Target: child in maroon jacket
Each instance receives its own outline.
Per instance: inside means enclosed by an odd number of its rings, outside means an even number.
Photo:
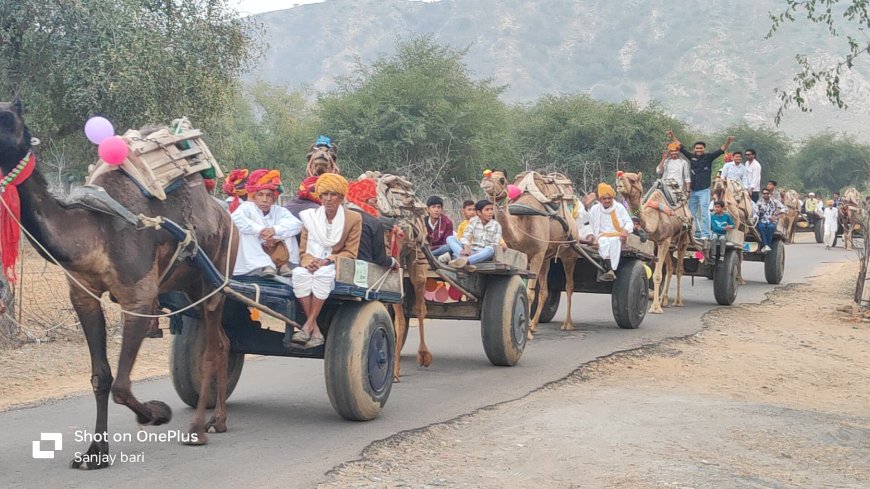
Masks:
[[[434,256],[439,256],[451,250],[446,243],[447,238],[453,235],[453,224],[447,216],[443,214],[443,199],[438,196],[430,196],[426,202],[428,214],[426,223],[430,245]]]

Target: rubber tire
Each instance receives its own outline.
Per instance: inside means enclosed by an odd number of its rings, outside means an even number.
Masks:
[[[482,302],[481,321],[481,336],[484,350],[490,362],[497,366],[512,366],[519,362],[525,347],[530,324],[529,311],[529,301],[526,287],[519,276],[492,276],[488,285]]]
[[[617,270],[617,277],[613,284],[611,295],[611,300],[613,316],[618,326],[622,329],[637,329],[642,323],[649,308],[649,286],[643,261],[634,259],[623,260]]]
[[[738,283],[737,276],[739,259],[737,250],[727,250],[723,261],[716,264],[714,271],[714,296],[718,305],[732,305],[736,299],[738,290]]]
[[[824,243],[824,236],[823,219],[816,219],[814,226],[814,234],[816,243]]]
[[[374,302],[343,303],[331,321],[326,340],[324,369],[327,392],[331,403],[336,412],[345,419],[353,421],[366,421],[376,418],[381,412],[389,397],[393,381],[393,368],[395,360],[395,332],[388,312],[382,303]],[[373,361],[376,369],[370,368]]]
[[[784,274],[785,262],[785,247],[781,240],[774,240],[770,251],[765,255],[764,266],[765,278],[768,283],[775,285],[781,283]]]
[[[562,292],[556,293],[549,293],[547,300],[544,305],[539,318],[539,324],[552,322],[554,317],[558,310],[560,304]],[[534,313],[535,310],[533,306],[530,310],[530,314]],[[536,304],[532,305],[536,307]]]
[[[183,327],[181,333],[173,336],[170,350],[169,367],[174,388],[181,400],[190,407],[196,408],[199,400],[199,393],[201,378],[201,362],[205,348],[205,328],[200,319],[187,316],[182,316]],[[228,357],[227,390],[227,400],[231,396],[240,378],[244,364],[244,354],[229,352]],[[216,379],[212,384],[212,388],[206,405],[206,409],[213,409],[215,405]]]

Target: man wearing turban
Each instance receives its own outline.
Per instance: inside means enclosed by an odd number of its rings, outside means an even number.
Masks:
[[[609,185],[605,183],[599,183],[597,190],[599,202],[590,209],[590,220],[593,234],[598,245],[599,255],[603,258],[606,272],[599,279],[603,281],[613,281],[616,277],[615,272],[619,263],[622,245],[628,234],[634,230],[633,220],[623,205],[614,205],[615,190]]]
[[[378,218],[380,214],[376,207],[377,192],[375,179],[363,178],[357,181],[350,182],[347,198],[348,203],[347,208],[360,214],[362,221],[362,232],[358,255],[358,259],[390,268],[398,268],[399,264],[395,259],[387,255],[385,241],[385,233],[391,230],[392,226]]]
[[[293,285],[294,293],[306,315],[306,321],[301,330],[292,335],[291,342],[304,345],[305,348],[313,348],[324,344],[324,337],[316,321],[324,303],[335,286],[335,262],[339,257],[357,259],[362,229],[362,219],[357,212],[346,212],[342,204],[348,192],[348,183],[342,176],[332,173],[325,173],[319,176],[315,188],[315,195],[323,202],[319,208],[301,211],[300,216],[304,227],[301,236],[301,251],[300,266],[293,270]]]
[[[248,169],[241,168],[232,170],[226,177],[222,187],[223,192],[228,196],[227,200],[229,204],[229,212],[232,213],[237,209],[242,201],[247,200],[247,195],[246,184],[249,173]]]
[[[834,246],[834,241],[835,241],[838,229],[839,209],[835,205],[835,201],[829,199],[823,212],[824,226],[824,242],[826,246],[826,250]]]
[[[656,172],[664,182],[669,180],[677,183],[684,191],[688,195],[690,191],[691,180],[689,163],[687,159],[682,158],[680,154],[680,145],[677,143],[669,143],[667,151],[662,153],[662,158],[656,169]]]
[[[283,207],[275,204],[281,188],[280,173],[276,170],[259,169],[250,174],[247,181],[246,189],[249,200],[240,204],[232,214],[232,218],[240,233],[240,245],[233,275],[251,275],[271,278],[278,274],[286,277],[291,275],[293,267],[300,262],[298,243],[295,238],[302,230],[302,223]]]
[[[300,213],[305,210],[319,207],[321,203],[319,199],[314,195],[315,187],[318,177],[314,176],[305,179],[299,186],[296,193],[296,196],[288,201],[285,206],[295,217],[299,218]]]

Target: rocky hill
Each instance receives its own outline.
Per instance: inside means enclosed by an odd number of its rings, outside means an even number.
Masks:
[[[796,68],[794,53],[803,53],[820,62],[832,60],[845,41],[832,39],[824,28],[804,22],[786,27],[769,40],[764,39],[770,27],[768,12],[783,7],[780,0],[611,0],[443,0],[431,3],[400,0],[328,0],[324,2],[256,16],[264,25],[269,49],[254,77],[295,87],[304,84],[321,91],[335,87],[335,77],[350,73],[359,58],[364,62],[392,52],[397,38],[429,32],[440,42],[459,47],[470,46],[466,62],[476,77],[488,77],[508,86],[504,96],[507,101],[528,102],[545,93],[587,92],[597,98],[614,101],[630,98],[644,104],[656,99],[675,115],[708,131],[742,120],[755,125],[771,123],[778,104],[773,88],[788,86]],[[845,82],[849,112],[836,111],[819,104],[812,114],[789,112],[781,127],[794,138],[825,130],[845,130],[857,134],[858,128],[870,122],[870,70],[860,66]],[[824,92],[812,94],[810,99],[823,102]]]

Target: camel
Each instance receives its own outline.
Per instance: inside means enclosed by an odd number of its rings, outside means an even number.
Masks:
[[[712,188],[712,195],[714,201],[720,200],[724,202],[726,211],[732,218],[735,223],[735,228],[745,233],[749,232],[748,228],[752,227],[753,212],[751,198],[748,192],[739,181],[731,180],[727,181],[719,176],[713,178]],[[739,286],[747,284],[742,276],[742,264],[743,258],[741,253],[738,256],[737,278]]]
[[[200,270],[187,262],[171,263],[178,244],[167,232],[152,228],[138,230],[124,224],[119,218],[78,208],[65,208],[48,190],[46,180],[37,168],[31,175],[5,188],[7,193],[16,188],[20,197],[20,222],[44,259],[54,257],[65,270],[87,290],[70,281],[70,297],[88,344],[92,368],[91,382],[97,405],[95,433],[107,432],[108,396],[131,409],[140,425],[160,425],[171,421],[171,408],[161,401],[140,402],[132,393],[130,374],[151,319],[124,314],[122,346],[115,380],[108,362],[106,348],[106,323],[99,296],[106,292],[126,311],[141,314],[154,314],[159,293],[180,290],[192,298],[202,298],[214,290]],[[196,242],[220,269],[227,263],[232,270],[239,238],[229,216],[207,192],[200,175],[194,175],[163,201],[145,197],[133,181],[119,171],[110,171],[98,177],[96,184],[102,187],[116,200],[136,215],[163,216],[195,231]],[[189,444],[205,444],[207,430],[226,431],[226,391],[229,342],[221,325],[224,296],[216,293],[204,301],[199,312],[206,329],[206,345],[198,405],[190,429]],[[0,167],[4,175],[10,175],[21,161],[35,161],[29,131],[23,119],[24,105],[17,99],[11,103],[0,103]],[[85,456],[72,461],[71,468],[100,469],[110,466],[106,460],[109,450],[108,441],[92,441]],[[212,418],[205,423],[206,404],[214,376],[217,380],[216,405]],[[162,282],[157,281],[168,269],[168,274]]]
[[[800,212],[800,196],[796,190],[785,190],[783,193],[782,202],[785,206],[787,210],[782,217],[782,224],[784,232],[784,242],[791,245],[794,241],[795,228]]]
[[[677,279],[677,288],[674,306],[682,307],[681,290],[681,281],[683,270],[683,258],[691,241],[693,219],[687,205],[683,203],[672,209],[660,189],[656,189],[643,203],[642,173],[618,172],[617,177],[617,190],[625,199],[628,204],[630,213],[639,217],[641,225],[657,248],[657,257],[653,279],[654,283],[653,298],[649,313],[659,314],[663,313],[662,306],[667,306],[671,275],[675,272]],[[662,271],[666,264],[667,269],[664,289],[661,293]],[[676,249],[676,262],[675,271],[673,270],[671,248]]]
[[[862,222],[861,196],[856,188],[850,187],[844,191],[839,210],[839,220],[843,230],[844,247],[848,251],[853,248],[853,233],[856,227],[860,226]]]
[[[566,281],[567,315],[560,329],[564,331],[573,330],[571,305],[572,301],[574,268],[578,259],[577,253],[571,249],[565,232],[560,224],[554,220],[544,216],[513,216],[506,205],[507,195],[508,176],[506,171],[493,171],[491,175],[483,179],[480,185],[486,194],[495,204],[496,211],[495,217],[502,227],[502,236],[508,247],[527,254],[529,269],[537,277],[528,281],[529,297],[533,297],[538,287],[537,307],[533,314],[527,338],[532,339],[537,328],[540,315],[549,294],[547,278],[553,257],[559,258],[564,268]],[[543,205],[534,196],[524,193],[513,202],[544,211]],[[575,219],[565,219],[569,225],[569,231],[574,240],[578,239]]]
[[[312,145],[307,155],[307,177],[318,176],[325,173],[341,173],[337,165],[337,149],[334,143],[329,147]]]

